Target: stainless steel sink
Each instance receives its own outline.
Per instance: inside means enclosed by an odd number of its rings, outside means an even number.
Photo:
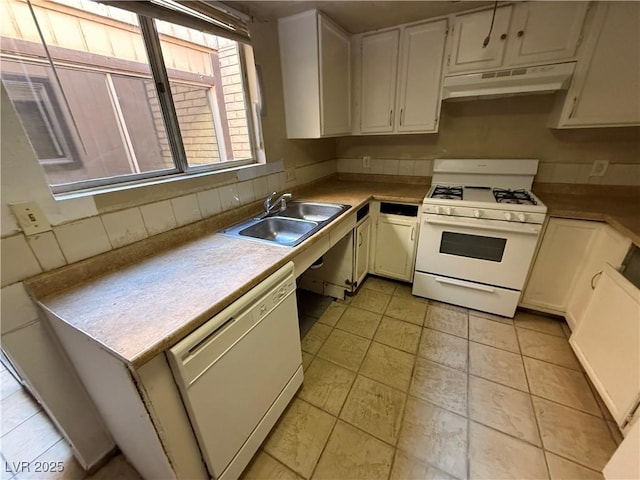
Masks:
[[[287,208],[283,211],[278,212],[277,215],[283,217],[288,217],[319,222],[325,221],[344,210],[342,205],[313,202],[296,202],[287,202]]]
[[[282,211],[274,212],[267,216],[263,215],[243,221],[223,231],[224,235],[247,239],[290,247],[297,245],[335,219],[351,207],[347,205],[325,203],[296,201],[287,203],[287,208]]]
[[[252,237],[277,243],[283,245],[289,245],[293,244],[299,239],[314,229],[318,226],[317,222],[310,221],[293,218],[275,217],[267,217],[250,226],[239,231],[239,235]]]

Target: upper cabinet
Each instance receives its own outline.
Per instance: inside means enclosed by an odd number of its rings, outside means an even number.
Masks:
[[[408,25],[394,29],[372,34],[364,34],[359,40],[361,52],[360,61],[355,64],[359,67],[360,89],[359,113],[360,117],[360,131],[355,133],[429,133],[437,131],[440,102],[442,67],[447,29],[447,20],[440,20]]]
[[[472,13],[457,15],[453,23],[447,70],[449,74],[464,73],[523,65],[532,65],[565,61],[574,59],[579,42],[588,6],[588,2],[522,2],[512,6],[497,7],[494,20],[492,9]],[[491,29],[490,40],[485,48],[484,42]]]
[[[336,24],[315,9],[300,14],[280,19],[278,24],[287,134],[287,138],[316,138],[351,134],[351,77],[350,36]]]
[[[572,83],[566,95],[560,98],[551,120],[551,126],[563,128],[640,125],[640,30],[638,20],[640,16],[640,2],[598,2],[591,27],[579,59]]]

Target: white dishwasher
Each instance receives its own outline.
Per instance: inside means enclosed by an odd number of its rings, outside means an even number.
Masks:
[[[293,263],[289,263],[250,291],[169,350],[168,357],[210,474],[217,479],[235,479],[240,475],[302,383],[303,378],[301,352],[293,270]]]

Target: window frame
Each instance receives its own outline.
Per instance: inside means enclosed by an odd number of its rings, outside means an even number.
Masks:
[[[120,186],[141,186],[152,184],[160,179],[173,178],[187,178],[192,175],[198,175],[222,171],[227,172],[236,168],[261,163],[255,121],[261,121],[253,115],[253,101],[247,71],[244,42],[218,31],[215,35],[233,40],[237,44],[243,91],[248,140],[251,154],[250,158],[200,165],[189,165],[171,92],[170,82],[160,43],[161,39],[155,21],[166,19],[136,13],[141,36],[143,40],[153,81],[161,110],[174,168],[91,179],[48,185],[55,195],[61,195],[104,190],[111,190]],[[72,144],[68,145],[72,162],[77,165],[80,161],[78,154],[75,135],[71,135]],[[49,55],[48,46],[40,32],[40,39],[47,53],[49,65],[55,70],[57,66]],[[219,117],[219,111],[214,111],[221,106],[216,102],[211,102],[212,114]],[[188,27],[193,28],[188,22],[180,22],[172,17],[171,22]],[[40,25],[34,11],[31,11],[39,33]],[[103,2],[117,8],[119,2]],[[65,101],[64,94],[62,99],[56,97],[54,101]],[[218,149],[226,152],[226,148],[220,147],[219,138]],[[218,135],[217,124],[212,134]],[[48,165],[47,161],[38,160],[44,166]],[[212,88],[223,88],[221,83]],[[50,163],[60,165],[62,162]],[[114,72],[104,72],[109,75]]]

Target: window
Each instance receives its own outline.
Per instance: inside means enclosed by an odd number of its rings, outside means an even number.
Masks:
[[[0,0],[3,19],[1,37],[2,82],[54,192],[58,193],[167,175],[207,171],[255,162],[251,106],[246,80],[245,58],[247,33],[243,22],[202,2],[189,2],[192,10],[169,0],[126,2],[120,4],[132,11],[117,8],[118,2],[97,3],[89,0]]]

